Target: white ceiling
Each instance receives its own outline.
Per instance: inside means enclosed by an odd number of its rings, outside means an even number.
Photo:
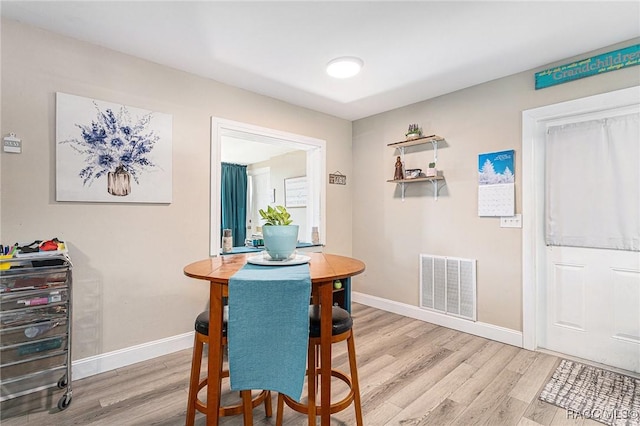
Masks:
[[[466,2],[448,1],[286,2],[143,1],[21,2],[1,0],[2,16],[23,22],[308,108],[351,120],[358,119],[543,65],[640,36],[640,5],[639,1],[538,1]],[[364,61],[364,68],[358,76],[344,81],[328,77],[324,70],[326,63],[338,56],[358,56]]]

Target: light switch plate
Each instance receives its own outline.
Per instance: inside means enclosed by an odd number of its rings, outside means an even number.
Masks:
[[[503,228],[522,228],[522,215],[520,214],[515,214],[517,215],[506,217],[501,217],[500,220],[500,227]]]

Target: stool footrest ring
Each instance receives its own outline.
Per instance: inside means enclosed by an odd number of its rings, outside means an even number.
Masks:
[[[331,372],[331,376],[341,380],[348,386],[349,390],[348,394],[341,400],[330,405],[330,414],[334,414],[343,410],[349,406],[354,401],[354,393],[351,378],[341,371],[332,369]],[[283,399],[286,404],[295,411],[304,414],[308,413],[308,404],[304,404],[296,401],[286,395],[282,394]],[[316,405],[316,412],[320,412],[322,406]],[[316,374],[319,378],[320,374],[320,369],[316,369]]]
[[[219,411],[219,416],[222,417],[243,414],[242,400],[239,403],[234,405],[220,406]],[[262,404],[266,399],[271,397],[270,391],[266,390],[262,390],[261,392],[252,398],[252,409]],[[207,410],[207,406],[205,402],[196,397],[195,406],[196,410],[206,414]],[[207,386],[208,378],[203,378],[198,384],[197,393]],[[221,377],[228,377],[228,371],[224,371]]]

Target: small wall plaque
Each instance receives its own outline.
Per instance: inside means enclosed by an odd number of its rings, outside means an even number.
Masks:
[[[21,154],[22,144],[21,139],[17,138],[15,133],[10,133],[9,136],[3,137],[4,152],[15,153]]]
[[[339,171],[334,172],[336,173],[330,174],[329,175],[329,184],[347,185],[346,184],[346,175],[341,174]]]

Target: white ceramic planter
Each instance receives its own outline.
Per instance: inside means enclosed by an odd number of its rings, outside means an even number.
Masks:
[[[418,133],[408,133],[410,134],[406,134],[406,140],[412,140],[420,138],[422,136]]]

